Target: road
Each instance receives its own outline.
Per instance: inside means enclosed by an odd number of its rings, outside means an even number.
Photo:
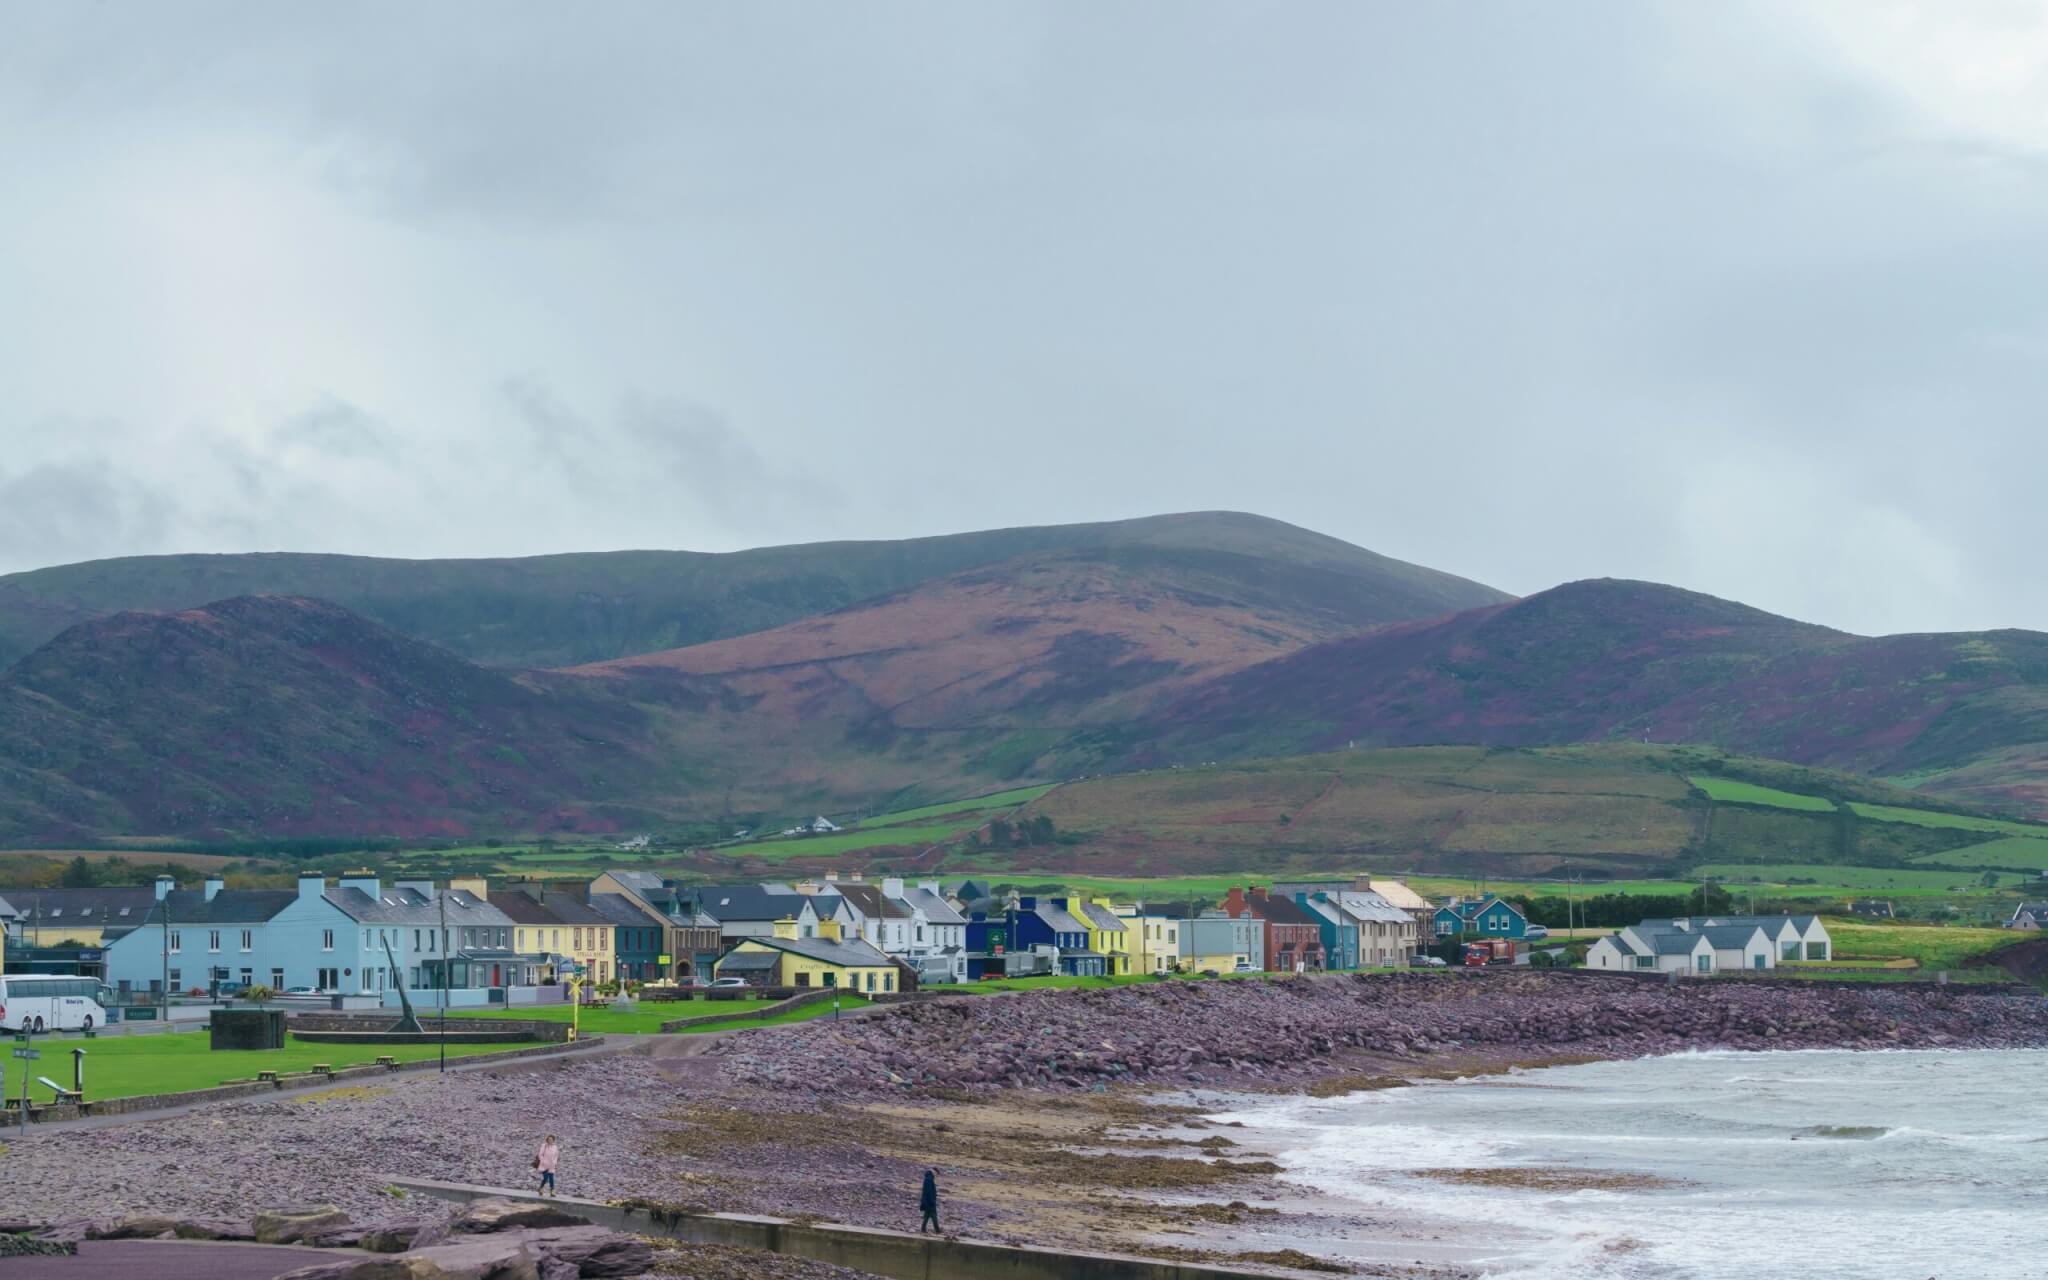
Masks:
[[[150,1280],[268,1280],[303,1267],[361,1255],[343,1251],[262,1245],[175,1241],[85,1241],[75,1256],[7,1258],[0,1266],[7,1280],[102,1280],[108,1276],[146,1277]]]

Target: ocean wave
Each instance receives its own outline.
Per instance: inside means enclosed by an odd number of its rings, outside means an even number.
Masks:
[[[1794,1141],[1803,1138],[1815,1138],[1845,1140],[1878,1140],[1892,1135],[1895,1131],[1890,1127],[1874,1125],[1831,1125],[1823,1124],[1810,1126],[1793,1131],[1790,1136]]]

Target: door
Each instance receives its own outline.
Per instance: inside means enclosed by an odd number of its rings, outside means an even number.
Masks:
[[[491,970],[492,977],[491,981],[491,985],[495,987],[503,985],[503,973],[502,966],[494,963]]]

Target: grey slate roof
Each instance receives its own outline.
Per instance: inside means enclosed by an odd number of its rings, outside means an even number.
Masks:
[[[465,890],[443,889],[432,899],[414,889],[383,888],[378,896],[373,898],[359,887],[328,887],[323,896],[354,921],[366,924],[394,924],[418,927],[436,927],[442,919],[441,899],[446,903],[445,919],[450,928],[469,926],[510,926],[515,922],[502,911]]]
[[[877,967],[889,967],[892,963],[887,956],[866,942],[857,940],[832,940],[817,938],[803,938],[791,939],[770,937],[746,938],[741,945],[757,943],[830,964]]]
[[[904,903],[885,894],[878,883],[852,883],[841,881],[837,886],[840,895],[860,911],[867,919],[908,919],[913,914]]]
[[[771,970],[781,962],[779,954],[771,952],[736,951],[723,958],[717,966],[720,970]]]
[[[1702,934],[1675,930],[1670,932],[1656,931],[1647,940],[1658,955],[1684,955],[1693,953],[1705,939]]]
[[[82,888],[8,889],[5,898],[25,920],[84,922],[94,925],[113,923],[139,924],[156,903],[154,886],[115,886]]]
[[[1125,932],[1127,928],[1126,922],[1112,912],[1098,904],[1091,902],[1080,903],[1080,908],[1097,929],[1104,931]]]
[[[810,900],[800,895],[773,893],[759,885],[704,886],[693,891],[703,911],[720,922],[771,922],[786,918],[800,917]]]
[[[632,900],[621,894],[605,893],[593,893],[589,903],[591,910],[605,921],[617,927],[649,928],[658,926],[658,922]]]
[[[1077,933],[1086,933],[1086,926],[1066,911],[1042,901],[1033,909],[1035,914],[1056,932]]]
[[[1759,932],[1759,926],[1752,924],[1729,924],[1704,927],[1696,932],[1705,937],[1715,948],[1732,950],[1746,948]]]
[[[919,886],[911,885],[905,887],[904,900],[911,905],[923,910],[929,922],[936,925],[956,925],[966,923],[966,917],[956,910],[944,896]]]

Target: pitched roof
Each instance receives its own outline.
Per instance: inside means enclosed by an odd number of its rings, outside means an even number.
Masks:
[[[1746,948],[1762,930],[1760,926],[1752,924],[1729,924],[1706,926],[1698,931],[1717,949],[1729,949]]]
[[[840,881],[836,886],[840,895],[869,919],[908,919],[913,913],[906,904],[885,894],[878,884]]]
[[[547,904],[519,890],[502,890],[489,893],[488,898],[490,903],[510,918],[514,923],[524,925],[559,925],[565,922],[551,908],[553,904]]]
[[[923,910],[929,922],[944,925],[965,924],[966,919],[944,896],[930,889],[914,885],[905,887],[904,898],[909,904]]]
[[[1056,932],[1077,933],[1086,933],[1086,926],[1067,911],[1053,905],[1049,902],[1040,902],[1033,909],[1032,913],[1036,915]]]
[[[1360,920],[1376,923],[1405,924],[1412,922],[1413,918],[1408,911],[1401,909],[1377,892],[1347,891],[1333,896],[1345,912]]]
[[[1703,945],[1711,948],[1713,944],[1702,934],[1674,930],[1654,932],[1645,939],[1657,955],[1678,955],[1691,954]]]
[[[1291,899],[1268,896],[1248,897],[1247,902],[1253,912],[1272,923],[1283,924],[1314,925],[1320,927],[1321,917],[1311,913]]]
[[[593,893],[590,898],[589,906],[597,914],[612,925],[626,927],[654,927],[657,921],[648,914],[647,910],[625,895],[609,893]]]
[[[1081,911],[1086,914],[1087,921],[1100,931],[1124,933],[1127,928],[1125,921],[1107,908],[1093,902],[1084,902],[1079,904]]]
[[[79,888],[7,889],[5,896],[24,919],[41,921],[46,924],[62,921],[95,925],[119,923],[139,923],[156,904],[154,886],[108,886]]]
[[[744,970],[767,970],[775,968],[780,961],[780,954],[770,951],[734,951],[721,959],[716,967],[721,970],[739,969]]]
[[[376,898],[355,886],[337,887],[325,889],[324,898],[358,923],[411,925],[422,927],[437,926],[443,917],[443,903],[449,927],[486,926],[509,926],[514,922],[505,913],[466,890],[442,889],[432,899],[414,889],[384,888]]]
[[[1395,907],[1405,910],[1427,909],[1431,904],[1400,880],[1370,879],[1369,883],[1372,891],[1380,895]]]
[[[883,953],[862,940],[833,940],[818,938],[800,938],[756,937],[745,939],[741,944],[742,949],[756,943],[830,964],[849,966],[886,967],[893,963]]]
[[[786,918],[799,918],[810,906],[810,899],[801,895],[771,892],[760,884],[742,884],[719,886],[704,886],[693,891],[702,911],[722,923],[745,922],[752,923],[771,922]]]

